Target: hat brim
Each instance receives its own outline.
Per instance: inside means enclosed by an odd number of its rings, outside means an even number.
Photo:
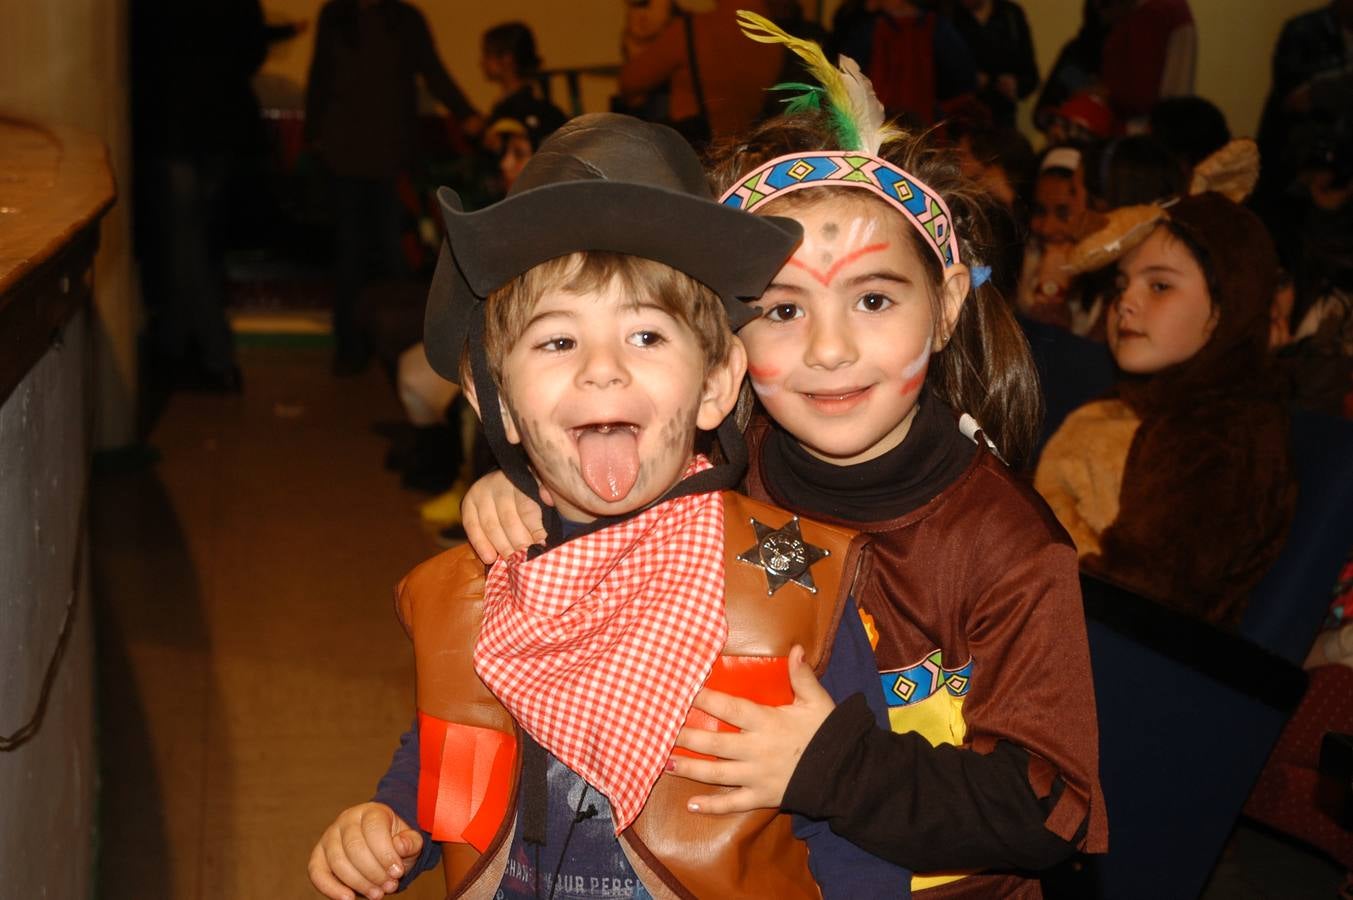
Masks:
[[[755,316],[743,301],[758,298],[801,240],[801,226],[792,219],[748,214],[692,195],[639,184],[602,180],[581,180],[541,186],[507,198],[482,210],[466,213],[454,191],[444,187],[438,193],[447,232],[429,294],[425,318],[425,341],[428,360],[439,375],[459,383],[459,365],[470,323],[479,303],[492,291],[543,262],[578,251],[602,251],[629,254],[661,262],[700,281],[722,298],[734,331]]]

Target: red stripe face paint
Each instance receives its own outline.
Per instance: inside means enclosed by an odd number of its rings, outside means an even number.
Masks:
[[[788,265],[804,270],[824,287],[830,286],[834,278],[840,271],[851,263],[867,255],[887,250],[890,244],[885,243],[876,243],[855,250],[838,260],[824,273],[803,261],[796,256],[788,261]]]

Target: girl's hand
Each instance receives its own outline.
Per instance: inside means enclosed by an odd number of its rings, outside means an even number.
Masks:
[[[485,565],[490,565],[500,557],[507,557],[519,550],[545,541],[546,537],[541,510],[537,504],[516,489],[502,472],[495,471],[481,478],[472,485],[463,500],[461,508],[462,522],[468,541],[476,554]],[[552,504],[548,491],[541,487],[541,499]]]
[[[738,733],[682,728],[676,746],[719,758],[708,761],[673,755],[668,772],[708,784],[732,786],[737,790],[722,794],[693,796],[687,805],[691,811],[712,814],[740,812],[758,808],[779,808],[788,784],[808,743],[834,708],[834,702],[818,682],[799,645],[789,652],[789,675],[795,698],[792,704],[774,708],[706,688],[697,695],[694,705],[703,711],[742,730]]]

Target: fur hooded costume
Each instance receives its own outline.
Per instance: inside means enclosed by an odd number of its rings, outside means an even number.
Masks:
[[[1040,462],[1035,483],[1078,544],[1083,568],[1184,613],[1229,628],[1239,623],[1248,595],[1281,551],[1296,499],[1289,461],[1287,416],[1277,400],[1266,361],[1270,311],[1278,265],[1271,241],[1258,217],[1218,193],[1208,192],[1182,199],[1165,211],[1167,226],[1186,244],[1204,272],[1218,322],[1207,344],[1194,357],[1146,377],[1126,376],[1111,396],[1073,412],[1049,443]]]

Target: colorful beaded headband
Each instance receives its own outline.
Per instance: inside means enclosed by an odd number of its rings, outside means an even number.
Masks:
[[[888,202],[905,216],[931,246],[945,269],[959,262],[959,249],[949,209],[939,194],[920,180],[880,158],[858,151],[817,151],[782,156],[762,164],[721,196],[720,203],[750,213],[769,201],[803,188],[827,186],[854,187],[866,189]]]

